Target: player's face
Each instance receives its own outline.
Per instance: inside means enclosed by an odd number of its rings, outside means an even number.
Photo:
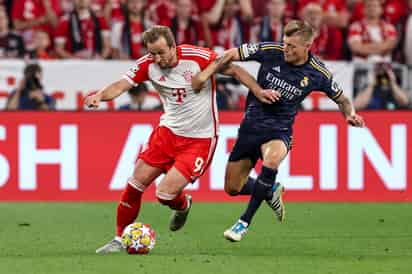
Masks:
[[[142,0],[131,0],[127,1],[127,6],[130,13],[134,15],[138,15],[140,13],[144,6],[144,1]]]
[[[86,9],[90,8],[90,0],[75,0],[75,4],[76,8],[82,9]]]
[[[284,36],[283,40],[284,46],[284,57],[286,62],[293,64],[300,64],[305,62],[307,58],[309,49],[310,47],[310,43],[305,42],[300,36],[296,35],[292,36],[289,37],[285,36]]]
[[[148,43],[147,46],[148,51],[153,58],[154,62],[159,65],[162,69],[170,68],[170,67],[174,66],[177,60],[176,55],[176,48],[175,46],[169,47],[164,37],[160,37],[158,40],[153,43]]]

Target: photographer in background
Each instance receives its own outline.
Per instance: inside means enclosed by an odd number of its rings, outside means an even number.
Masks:
[[[406,91],[405,91],[398,85],[395,73],[389,63],[377,63],[374,70],[371,73],[368,86],[363,90],[358,93],[354,99],[354,105],[356,110],[371,109],[385,109],[389,110],[407,108],[409,104],[409,97]]]
[[[55,109],[55,100],[50,96],[44,93],[43,86],[41,82],[42,76],[42,72],[41,67],[37,64],[30,64],[25,67],[24,72],[24,76],[16,90],[11,93],[8,99],[6,110],[50,110]]]

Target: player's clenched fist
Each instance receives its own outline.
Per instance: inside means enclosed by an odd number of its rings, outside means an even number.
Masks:
[[[85,98],[85,105],[90,108],[98,108],[99,105],[101,100],[101,93],[91,93],[93,94],[88,94]]]
[[[365,125],[365,123],[361,115],[353,114],[347,117],[346,118],[347,123],[351,125],[351,126],[358,127],[364,127]]]
[[[258,99],[259,100],[264,103],[269,104],[271,104],[280,100],[281,96],[280,92],[275,90],[269,89],[263,89],[258,92],[260,93],[255,94]]]

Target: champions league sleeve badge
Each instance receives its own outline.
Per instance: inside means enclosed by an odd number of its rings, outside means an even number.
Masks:
[[[241,47],[241,48],[244,58],[246,58],[256,53],[259,49],[259,44],[255,43],[250,43],[246,44],[243,44]]]

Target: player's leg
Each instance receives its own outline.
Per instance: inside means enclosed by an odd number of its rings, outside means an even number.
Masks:
[[[121,239],[122,232],[126,226],[134,222],[140,212],[142,194],[145,190],[163,171],[162,169],[151,166],[143,161],[141,158],[136,163],[132,177],[128,179],[126,187],[123,192],[119,203],[117,207],[116,226],[116,237],[110,242],[96,250],[96,253],[113,253],[122,250]]]
[[[156,196],[160,203],[167,206],[173,210],[171,218],[169,227],[171,231],[176,231],[184,226],[192,204],[192,200],[190,194],[184,194],[183,190],[190,181],[187,177],[182,174],[176,167],[172,167],[168,172],[161,182],[158,186],[156,192]]]
[[[253,186],[252,195],[249,201],[247,209],[236,223],[229,229],[224,232],[224,237],[231,241],[240,241],[246,233],[252,219],[263,200],[271,199],[274,195],[274,193],[278,194],[281,189],[277,189],[273,187],[276,179],[277,169],[281,162],[286,156],[288,151],[284,142],[280,140],[273,140],[266,143],[261,146],[263,162],[262,171],[255,180],[248,178],[248,183]]]
[[[124,228],[135,220],[139,213],[141,204],[141,198],[144,191],[151,183],[171,165],[172,159],[163,151],[162,146],[164,140],[167,140],[164,129],[158,126],[151,134],[148,144],[144,150],[139,154],[139,158],[135,166],[132,177],[129,179],[125,189],[122,194],[121,199],[117,207],[116,230],[116,235],[113,241],[95,251],[98,253],[108,253],[115,252],[120,250],[120,237]]]
[[[244,158],[246,159],[242,159],[235,161],[231,161],[229,160],[226,166],[225,180],[225,184],[224,186],[225,192],[232,196],[241,195],[250,195],[252,192],[254,183],[254,179],[249,177],[249,173],[254,166],[254,163],[248,158]]]
[[[285,144],[283,140],[271,140],[261,146],[263,160],[262,171],[258,176],[256,180],[251,198],[249,202],[248,207],[245,212],[240,219],[249,224],[251,223],[252,219],[263,200],[265,200],[272,196],[273,190],[273,186],[276,180],[277,172],[279,166],[281,162],[286,156],[288,152],[288,149]]]
[[[175,137],[176,149],[176,153],[174,165],[169,171],[158,187],[157,192],[157,197],[161,203],[170,207],[173,211],[170,223],[170,230],[175,231],[183,227],[185,223],[192,204],[191,196],[183,193],[183,190],[186,185],[194,181],[204,173],[208,167],[213,157],[217,141],[217,138],[189,138],[178,136]]]

